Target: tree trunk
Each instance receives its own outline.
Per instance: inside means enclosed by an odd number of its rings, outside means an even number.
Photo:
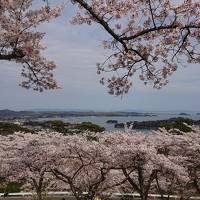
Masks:
[[[195,187],[198,193],[200,194],[200,188],[198,184],[197,178],[196,177],[193,181]]]
[[[86,200],[94,200],[95,197],[95,193],[93,192],[88,192],[88,194],[86,196]]]
[[[141,191],[140,194],[141,200],[147,200],[148,198],[148,193],[146,194],[145,192]]]
[[[36,192],[37,194],[37,200],[42,200],[43,199],[42,194],[42,192],[40,188],[39,189],[38,188]]]
[[[156,183],[160,196],[161,194],[161,199],[164,200],[163,192],[161,187],[160,186],[157,175],[156,176]]]

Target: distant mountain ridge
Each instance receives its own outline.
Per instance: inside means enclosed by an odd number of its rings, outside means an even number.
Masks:
[[[154,111],[156,112],[132,111],[134,110],[126,111],[104,111],[78,110],[80,109],[74,110],[62,110],[52,109],[48,110],[44,109],[26,110],[22,111],[15,111],[7,109],[2,109],[4,110],[0,110],[0,120],[6,120],[23,119],[27,119],[48,118],[54,118],[61,117],[59,118],[72,117],[86,117],[88,116],[105,117],[148,117],[157,116],[161,114],[163,113]],[[177,113],[173,112],[175,113],[171,113],[172,115],[189,116],[192,114],[188,112],[181,112]],[[196,115],[200,115],[200,113],[196,112]]]
[[[16,118],[20,117],[18,118],[25,116],[32,116],[37,114],[36,112],[26,111],[16,111],[5,109],[4,110],[0,110],[0,119],[3,118]]]
[[[33,112],[27,111],[15,111],[7,109],[2,109],[4,110],[0,110],[0,116],[5,115],[10,116],[24,114],[28,114]]]
[[[91,116],[105,116],[111,117],[118,116],[143,116],[141,117],[155,116],[155,114],[153,113],[149,113],[131,112],[125,112],[121,111],[111,112],[106,112],[88,111],[16,111],[5,109],[4,110],[0,110],[0,119],[22,119],[33,118],[44,118],[63,117],[69,117],[74,116],[72,117]]]

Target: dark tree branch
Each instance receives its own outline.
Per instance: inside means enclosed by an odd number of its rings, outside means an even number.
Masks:
[[[187,38],[190,34],[190,30],[191,29],[187,28],[187,32],[183,39],[181,44],[175,54],[173,55],[172,60],[173,61],[176,56],[180,51],[186,41]]]
[[[95,12],[84,0],[74,0],[78,3],[89,12],[92,17],[100,24],[101,24],[106,31],[117,41],[121,43],[124,48],[127,53],[128,51],[128,49],[126,45],[122,39],[120,39],[120,37],[113,31],[105,20],[96,13]]]
[[[123,173],[125,177],[126,177],[128,181],[132,186],[138,193],[141,193],[141,191],[139,187],[137,185],[131,178],[129,174],[127,173],[126,169],[122,168]]]
[[[156,29],[156,25],[153,13],[151,2],[151,0],[147,0],[149,1],[149,6],[150,10],[153,23],[153,24]]]
[[[28,62],[25,62],[27,65],[29,69],[30,69],[34,76],[36,80],[34,81],[37,83],[39,83],[39,80],[37,75],[34,70]]]
[[[8,54],[0,54],[0,60],[10,60],[23,58],[25,55],[20,49],[14,49],[12,53]]]
[[[180,26],[175,24],[175,23],[173,23],[170,25],[155,27],[143,30],[144,31],[141,31],[138,33],[132,36],[127,37],[123,37],[120,39],[124,41],[125,39],[126,41],[133,40],[144,35],[149,33],[152,32],[163,30],[169,29],[169,30],[178,28]],[[200,29],[200,24],[195,25],[191,24],[192,25],[187,25],[183,27],[180,27],[181,30],[188,29]]]

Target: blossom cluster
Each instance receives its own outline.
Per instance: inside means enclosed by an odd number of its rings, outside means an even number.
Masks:
[[[94,134],[72,135],[63,135],[59,133],[41,133],[36,134],[26,133],[16,133],[12,135],[4,136],[0,136],[0,176],[5,178],[9,181],[16,181],[25,180],[25,186],[36,192],[38,200],[42,200],[45,192],[51,190],[68,190],[72,192],[77,200],[85,198],[93,200],[96,195],[102,195],[106,192],[111,192],[115,191],[122,192],[138,192],[143,200],[147,200],[150,192],[159,193],[161,196],[165,194],[169,195],[174,194],[180,195],[183,198],[200,193],[200,129],[194,129],[189,133],[185,133],[177,135],[163,129],[147,134],[136,132],[107,132]]]
[[[131,77],[136,74],[145,84],[152,83],[154,87],[159,89],[168,83],[168,77],[176,71],[179,66],[185,65],[185,63],[192,63],[199,64],[200,62],[200,13],[200,4],[199,0],[176,1],[170,0],[82,0],[73,0],[72,3],[79,5],[79,11],[73,18],[72,23],[80,25],[85,23],[91,25],[96,23],[101,26],[112,37],[102,42],[103,48],[112,53],[103,63],[97,65],[97,74],[103,74],[101,81],[102,84],[107,84],[110,94],[119,95],[127,93],[132,84]],[[111,72],[112,75],[108,77],[105,72]]]
[[[20,85],[26,88],[33,88],[34,90],[41,91],[45,89],[54,89],[58,87],[55,80],[54,81],[52,71],[55,67],[54,62],[48,60],[42,56],[42,52],[45,48],[41,42],[45,34],[37,31],[36,28],[41,24],[49,21],[57,17],[60,13],[62,9],[62,6],[58,6],[53,8],[49,8],[46,4],[41,6],[37,9],[33,9],[34,7],[33,5],[35,1],[31,0],[1,0],[0,3],[0,60],[6,60],[15,61],[23,66],[21,74],[24,79]]]

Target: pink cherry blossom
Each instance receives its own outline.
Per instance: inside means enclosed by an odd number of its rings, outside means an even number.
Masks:
[[[95,23],[101,26],[112,38],[102,41],[103,48],[110,50],[111,54],[102,65],[98,64],[97,74],[103,74],[104,80],[100,82],[105,84],[106,80],[110,94],[121,95],[128,92],[132,84],[131,77],[138,74],[134,73],[139,70],[139,77],[145,84],[152,83],[154,88],[159,89],[168,83],[168,77],[174,73],[178,67],[184,65],[185,62],[199,64],[200,62],[200,30],[200,2],[196,0],[179,1],[179,3],[172,0],[114,0],[109,1],[105,0],[73,0],[72,3],[79,5],[79,11],[72,20],[72,23],[80,25],[85,23],[90,25]],[[111,72],[111,78],[104,72]]]
[[[26,183],[24,187],[35,192],[38,200],[42,200],[47,191],[52,190],[71,191],[77,200],[85,198],[92,200],[97,196],[105,194],[109,192],[122,192],[126,191],[139,193],[142,200],[147,200],[149,193],[159,193],[161,196],[166,195],[176,194],[184,199],[199,193],[200,183],[199,175],[200,173],[200,155],[199,151],[200,147],[200,128],[192,127],[193,132],[175,134],[171,131],[167,131],[163,129],[146,134],[139,132],[127,132],[110,132],[76,135],[64,135],[57,133],[41,133],[36,134],[26,133],[16,133],[12,135],[4,136],[0,136],[0,175],[8,180],[17,181],[24,179]]]
[[[36,1],[30,0],[1,0],[0,5],[0,60],[6,60],[13,61],[22,65],[22,70],[21,74],[24,79],[20,85],[26,88],[33,88],[34,90],[41,91],[45,89],[53,89],[58,88],[56,82],[53,78],[52,70],[55,68],[54,62],[48,60],[42,56],[42,52],[45,48],[41,42],[45,34],[37,31],[36,27],[43,23],[48,22],[58,16],[61,12],[62,6],[58,6],[53,8],[49,8],[46,4],[37,9],[33,9],[33,5],[32,4]]]

